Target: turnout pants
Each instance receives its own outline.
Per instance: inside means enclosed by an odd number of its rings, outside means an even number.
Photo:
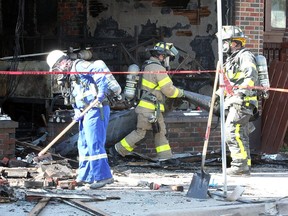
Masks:
[[[154,113],[137,113],[137,129],[133,131],[120,141],[121,142],[116,143],[115,147],[119,153],[123,156],[125,156],[132,152],[137,145],[139,141],[143,139],[145,137],[147,130],[151,130],[152,129],[152,125],[148,120],[150,116]],[[160,127],[160,132],[158,133],[154,133],[154,143],[156,152],[159,159],[168,159],[172,157],[172,154],[170,146],[168,141],[166,137],[166,126],[164,122],[163,114],[161,113],[160,113],[158,118],[158,122]]]
[[[241,170],[251,166],[251,161],[249,145],[249,135],[250,131],[249,126],[249,120],[253,114],[253,110],[246,107],[234,105],[229,108],[229,111],[226,119],[225,126],[226,142],[230,150],[232,159],[231,166],[239,168]]]

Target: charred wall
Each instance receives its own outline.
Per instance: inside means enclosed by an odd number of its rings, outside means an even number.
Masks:
[[[16,68],[15,70],[25,70],[48,71],[44,61],[48,52],[54,49],[65,49],[69,47],[82,48],[90,47],[93,53],[93,59],[103,59],[112,71],[126,71],[129,64],[134,63],[140,64],[148,57],[145,49],[158,40],[163,40],[174,43],[181,53],[171,64],[172,69],[183,70],[206,70],[215,69],[215,63],[217,59],[217,48],[215,35],[217,28],[216,0],[182,0],[178,1],[166,0],[79,0],[25,0],[22,26],[23,30],[19,36],[20,48],[18,55],[27,54],[43,53],[43,55],[15,59],[23,63],[19,65],[33,64],[33,67]],[[42,107],[46,106],[46,99],[54,96],[51,76],[30,76],[19,79],[13,93],[9,95],[8,102],[5,106],[6,112],[10,109],[11,105],[26,104],[27,112],[27,118],[32,118],[28,113],[41,110],[36,116],[44,112],[37,107],[40,103]],[[1,57],[14,55],[15,42],[14,38],[20,8],[19,1],[14,0],[8,1],[1,0],[2,8],[3,31],[0,35],[2,45],[0,51]],[[205,88],[205,85],[211,86],[213,79],[209,74],[204,73],[196,75],[173,75],[173,80],[177,86],[206,94],[210,93],[211,88]],[[7,77],[0,76],[1,86],[10,87],[16,80],[7,81]],[[122,86],[126,76],[116,75]],[[232,0],[227,0],[228,4],[223,3],[223,7],[231,8]],[[2,88],[0,92],[2,97],[6,95],[7,91]],[[10,63],[9,66],[1,70],[11,70]],[[36,109],[30,106],[31,103],[36,104]],[[17,116],[16,121],[23,116]]]
[[[206,70],[215,69],[217,49],[215,35],[217,30],[216,15],[216,1],[206,0],[187,0],[177,1],[141,0],[137,1],[131,0],[119,1],[109,0],[64,0],[60,1],[52,0],[25,0],[23,19],[19,24],[19,11],[23,5],[18,1],[13,0],[9,1],[1,1],[2,5],[3,32],[0,36],[2,45],[1,56],[14,56],[15,44],[14,37],[16,25],[23,25],[23,30],[19,36],[20,51],[16,54],[45,53],[41,55],[27,58],[18,58],[17,61],[44,60],[47,52],[53,49],[66,49],[71,46],[84,48],[91,47],[94,59],[103,59],[112,71],[125,71],[130,63],[140,64],[147,58],[146,47],[151,45],[157,40],[162,40],[173,42],[180,51],[180,55],[171,63],[172,69],[187,70]],[[25,97],[27,91],[27,98],[46,98],[48,94],[53,96],[53,92],[45,92],[34,95],[22,87],[27,79],[19,80],[19,84],[13,96]],[[192,76],[174,76],[181,79],[178,83],[183,83],[186,87]],[[41,86],[47,86],[46,82],[39,79],[32,79],[33,83],[44,82]],[[119,82],[125,82],[125,77],[118,75]],[[35,66],[40,70],[47,70],[43,67]],[[231,4],[222,4],[230,8]],[[11,65],[9,68],[3,70],[11,70]],[[35,85],[37,93],[39,88]],[[234,1],[226,0],[230,3]],[[6,82],[3,86],[8,86]]]

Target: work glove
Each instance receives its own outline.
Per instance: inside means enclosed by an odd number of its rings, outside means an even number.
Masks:
[[[224,105],[225,110],[226,109],[229,109],[229,107],[234,105],[238,106],[242,106],[244,103],[244,97],[242,96],[232,96],[225,98]]]
[[[122,101],[123,98],[121,94],[115,94],[114,97],[116,101]]]
[[[220,96],[217,94],[215,94],[215,98],[213,112],[216,116],[220,116]]]
[[[83,114],[81,117],[81,111],[78,109],[74,109],[74,114],[75,112],[73,119],[74,120],[78,122],[82,120],[84,118]]]
[[[179,93],[178,97],[181,98],[185,98],[184,90],[179,88],[178,87]]]

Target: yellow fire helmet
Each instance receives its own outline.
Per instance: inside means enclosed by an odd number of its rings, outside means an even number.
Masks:
[[[243,47],[244,45],[245,47],[248,37],[244,35],[243,31],[239,27],[235,26],[223,26],[222,29],[222,40],[236,40],[241,42]],[[218,36],[218,33],[215,35]]]

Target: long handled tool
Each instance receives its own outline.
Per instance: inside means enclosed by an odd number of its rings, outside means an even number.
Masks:
[[[60,138],[69,130],[72,128],[77,121],[73,119],[71,123],[58,135],[41,151],[38,154],[39,157],[44,155]],[[83,115],[86,114],[90,109],[98,104],[98,100],[97,99],[91,103],[88,107],[86,107],[80,115],[79,117],[85,116]]]
[[[218,61],[216,72],[213,90],[208,118],[208,121],[205,135],[205,139],[203,147],[202,157],[201,166],[201,172],[195,173],[193,174],[192,181],[189,187],[187,194],[188,197],[203,199],[206,199],[209,185],[209,183],[211,176],[210,174],[205,172],[204,169],[205,161],[209,138],[213,114],[214,105],[215,101],[218,78],[220,67],[220,65]]]

